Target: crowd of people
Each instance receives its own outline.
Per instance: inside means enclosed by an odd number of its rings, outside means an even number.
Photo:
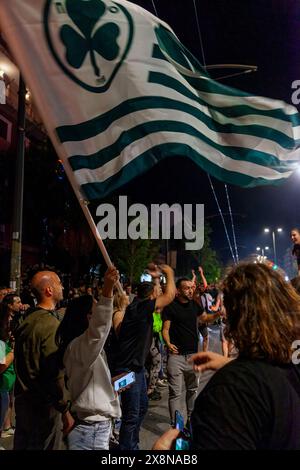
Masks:
[[[157,385],[169,387],[168,402],[171,428],[153,444],[156,450],[174,449],[180,433],[175,427],[176,411],[186,417],[186,427],[190,434],[190,449],[300,449],[300,368],[295,357],[295,345],[300,338],[300,276],[289,282],[266,264],[247,262],[233,267],[219,286],[208,286],[202,267],[190,277],[176,279],[170,266],[150,264],[147,269],[152,281],[140,283],[134,290],[130,285],[122,286],[117,268],[112,266],[107,269],[103,284],[94,292],[87,286],[68,292],[65,299],[61,279],[54,271],[38,271],[31,280],[30,291],[26,292],[27,304],[16,294],[5,288],[0,288],[0,437],[14,435],[14,450],[36,449],[105,450],[113,447],[122,451],[139,449],[140,429],[148,408],[148,401],[161,399]],[[209,351],[209,324],[219,325],[222,355]],[[199,394],[199,376],[206,370],[216,371],[205,387]],[[294,228],[291,233],[295,254],[300,241],[300,231]],[[131,384],[123,383],[116,391],[115,384],[130,373],[134,378]]]

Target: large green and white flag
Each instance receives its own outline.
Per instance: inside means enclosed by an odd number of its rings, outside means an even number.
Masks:
[[[299,114],[294,107],[283,102],[249,95],[211,80],[199,63],[179,41],[169,26],[142,8],[124,0],[0,0],[0,26],[30,89],[49,133],[62,160],[70,164],[77,182],[88,199],[100,198],[152,167],[163,158],[176,155],[190,158],[204,170],[222,181],[243,186],[270,184],[287,179],[299,164],[300,126]]]

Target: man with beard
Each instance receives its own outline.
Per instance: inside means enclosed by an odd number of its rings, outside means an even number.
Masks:
[[[182,403],[183,380],[185,382],[187,415],[188,423],[192,412],[197,394],[199,379],[198,375],[189,362],[190,356],[198,351],[199,347],[198,324],[207,322],[212,318],[219,315],[208,315],[201,306],[193,300],[193,282],[186,278],[181,278],[176,282],[177,296],[175,300],[168,306],[164,309],[163,316],[164,321],[163,328],[163,337],[169,352],[167,368],[169,387],[169,409],[172,426],[175,422],[175,411],[178,410],[183,414]]]

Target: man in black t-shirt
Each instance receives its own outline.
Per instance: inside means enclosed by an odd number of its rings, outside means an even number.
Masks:
[[[119,350],[116,359],[116,375],[126,371],[134,371],[136,380],[132,386],[127,390],[123,391],[121,395],[122,415],[122,422],[120,431],[119,444],[120,450],[139,450],[139,430],[148,407],[148,402],[146,381],[144,368],[146,359],[148,355],[152,341],[153,329],[153,311],[160,311],[174,299],[176,290],[174,280],[173,269],[166,265],[160,267],[165,274],[167,279],[165,292],[162,294],[159,293],[154,283],[147,282],[141,283],[138,287],[137,297],[133,301],[127,308],[121,326],[119,336]],[[161,273],[157,269],[151,273],[154,281],[158,280]]]
[[[182,403],[183,380],[185,382],[186,394],[187,418],[189,419],[192,412],[198,389],[198,374],[195,373],[191,365],[188,361],[191,355],[197,352],[199,347],[198,324],[206,322],[208,315],[200,305],[193,300],[193,282],[186,278],[181,278],[176,282],[177,294],[176,299],[163,311],[163,337],[168,348],[169,353],[167,369],[168,373],[169,389],[169,408],[172,425],[175,421],[175,410],[181,411]]]

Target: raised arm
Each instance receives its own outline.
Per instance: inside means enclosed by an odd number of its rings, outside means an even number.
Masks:
[[[197,277],[194,270],[192,268],[191,273],[192,273],[192,277],[191,281],[194,285],[195,289],[197,286]]]
[[[75,348],[79,357],[87,366],[93,363],[102,351],[112,324],[113,302],[113,288],[119,277],[118,270],[114,267],[109,267],[105,274],[102,294],[97,305],[93,307],[93,312],[89,322],[88,328],[83,335],[75,339],[70,345],[71,350]]]
[[[174,278],[174,272],[172,268],[170,266],[166,265],[161,265],[160,268],[162,272],[166,275],[166,281],[167,279],[166,285],[165,292],[157,297],[156,301],[155,308],[156,311],[160,311],[174,300],[176,292],[176,288]]]
[[[199,266],[198,269],[201,279],[204,289],[206,289],[208,285],[206,278],[205,278],[203,270],[201,266]]]
[[[113,289],[115,285],[119,278],[119,274],[116,268],[113,266],[108,268],[105,274],[104,279],[104,283],[101,297],[98,304],[93,307],[93,313],[91,318],[89,322],[89,326],[87,332],[89,341],[93,341],[97,340],[98,344],[98,348],[103,347],[111,327],[112,316],[113,302]]]

